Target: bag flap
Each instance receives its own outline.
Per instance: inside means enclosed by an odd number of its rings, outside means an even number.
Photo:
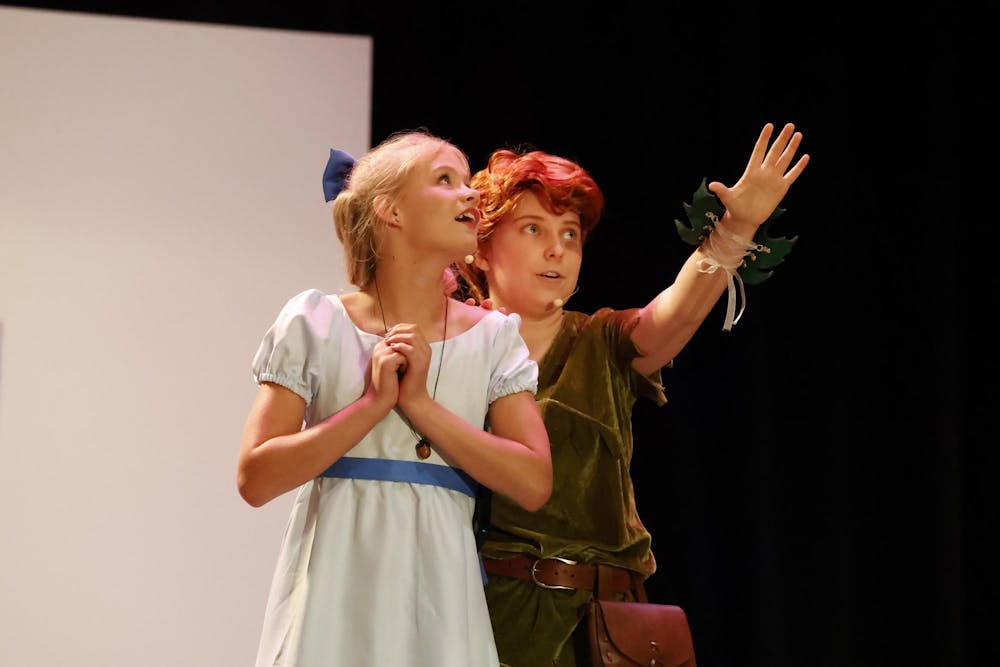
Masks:
[[[678,606],[649,603],[602,601],[597,601],[601,609],[610,641],[624,656],[641,665],[661,664],[667,667],[677,667],[692,659],[694,655],[693,644],[685,612]]]

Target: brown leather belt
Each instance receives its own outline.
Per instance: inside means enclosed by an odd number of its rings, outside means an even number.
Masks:
[[[530,581],[543,588],[556,589],[583,589],[594,591],[599,585],[601,597],[633,591],[642,587],[638,574],[626,569],[608,565],[596,565],[580,564],[560,558],[549,558],[537,559],[526,557],[516,557],[505,559],[496,559],[483,557],[484,569],[489,573]]]

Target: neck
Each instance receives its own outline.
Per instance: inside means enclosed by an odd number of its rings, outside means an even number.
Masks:
[[[521,317],[520,333],[528,348],[530,358],[538,363],[547,351],[560,328],[564,311],[560,308],[553,308],[548,312],[536,315],[518,313]]]
[[[401,323],[417,324],[429,342],[441,340],[446,302],[441,273],[432,274],[415,271],[407,276],[397,271],[385,270],[380,266],[373,281],[363,290],[372,300],[374,316],[385,328]]]

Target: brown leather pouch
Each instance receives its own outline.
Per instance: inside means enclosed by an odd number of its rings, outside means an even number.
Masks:
[[[622,667],[637,665],[671,667],[696,667],[693,644],[685,612],[678,606],[639,602],[620,602],[595,599],[587,604],[585,618],[591,658],[593,667],[617,666]]]

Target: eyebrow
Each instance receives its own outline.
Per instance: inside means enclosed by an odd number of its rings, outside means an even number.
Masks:
[[[525,213],[512,218],[511,221],[512,222],[540,221],[545,219],[545,216],[540,215],[533,213]],[[570,221],[560,221],[556,224],[559,226],[571,226],[582,230],[582,223],[578,220],[574,220]]]
[[[466,169],[461,169],[450,165],[434,164],[430,164],[430,173],[435,174],[447,172],[456,174],[462,177],[463,181],[468,182],[471,178],[471,173]]]

